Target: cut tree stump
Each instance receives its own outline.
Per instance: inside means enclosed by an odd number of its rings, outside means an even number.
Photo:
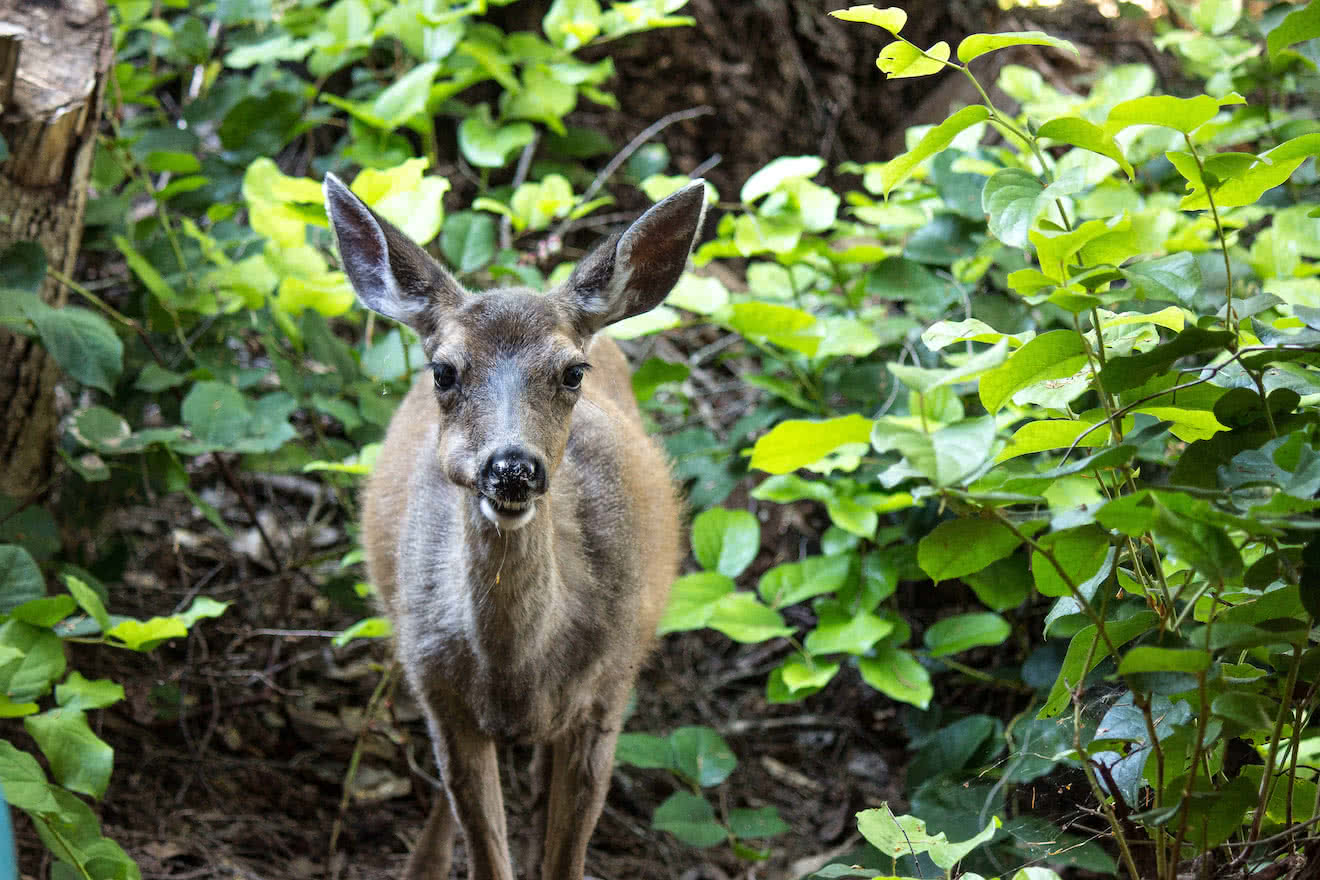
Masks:
[[[9,158],[0,165],[0,252],[21,241],[35,241],[44,249],[49,266],[72,276],[80,244],[85,203],[103,93],[113,55],[111,20],[104,0],[0,0],[0,133],[8,144]],[[56,421],[54,390],[60,372],[38,340],[0,329],[0,493],[21,502],[45,493],[52,472]],[[61,284],[47,277],[39,293],[48,304],[63,306],[66,294]]]

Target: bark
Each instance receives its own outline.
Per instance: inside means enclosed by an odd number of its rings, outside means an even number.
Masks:
[[[7,142],[11,157],[0,166],[0,251],[19,241],[35,241],[43,247],[49,266],[72,275],[80,243],[85,202],[103,92],[112,59],[112,29],[105,0],[0,0],[0,132]],[[43,491],[52,473],[56,419],[54,390],[60,372],[37,340],[0,329],[0,494],[23,500]],[[62,307],[66,294],[58,283],[48,278],[39,292],[45,301]]]

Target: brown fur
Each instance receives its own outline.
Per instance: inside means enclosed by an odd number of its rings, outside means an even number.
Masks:
[[[456,367],[457,390],[440,390],[429,371],[418,378],[395,415],[364,495],[363,526],[368,568],[395,627],[396,653],[427,718],[447,796],[437,801],[405,871],[407,878],[448,878],[455,826],[464,828],[472,880],[512,880],[496,746],[510,742],[535,743],[534,786],[542,795],[542,880],[581,879],[587,843],[602,808],[626,698],[651,644],[680,556],[678,508],[664,455],[643,429],[624,357],[611,339],[593,335],[599,326],[657,305],[677,279],[702,218],[702,196],[691,187],[661,204],[583,263],[563,287],[545,296],[515,288],[466,297],[447,274],[333,181],[327,183],[328,202],[349,275],[366,304],[417,327],[430,363]],[[514,442],[545,463],[548,484],[527,524],[505,529],[481,510],[478,473],[493,449]],[[582,361],[591,364],[578,392],[567,385],[564,370]]]

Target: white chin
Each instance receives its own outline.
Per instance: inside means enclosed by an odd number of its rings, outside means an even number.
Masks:
[[[485,518],[500,529],[509,531],[516,530],[526,525],[535,516],[535,504],[529,501],[525,507],[517,509],[499,509],[484,494],[480,498],[480,510]]]

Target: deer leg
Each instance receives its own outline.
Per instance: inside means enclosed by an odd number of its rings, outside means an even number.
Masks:
[[[610,779],[619,725],[617,716],[612,715],[599,724],[590,723],[570,731],[552,744],[552,753],[545,844],[541,875],[542,880],[578,880],[583,877],[587,845],[603,807]]]
[[[403,876],[407,880],[449,880],[453,844],[457,823],[446,792],[439,792],[433,804],[428,818],[406,865]]]
[[[525,873],[529,873],[540,861],[546,836],[547,802],[552,768],[551,751],[546,744],[536,744],[530,766],[530,805],[531,827],[526,843],[522,863]]]
[[[506,823],[500,783],[496,746],[493,740],[474,731],[448,728],[434,736],[438,764],[441,768],[450,806],[463,830],[467,851],[469,880],[514,880],[508,849]]]

